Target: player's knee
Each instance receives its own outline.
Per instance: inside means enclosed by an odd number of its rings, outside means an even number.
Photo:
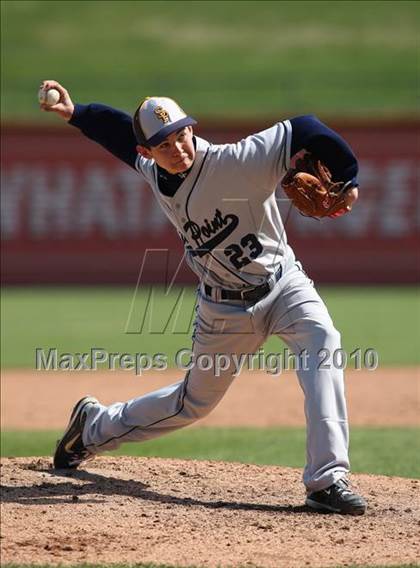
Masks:
[[[196,402],[194,403],[190,403],[187,410],[188,416],[191,422],[199,420],[205,417],[212,411],[216,404],[200,404]]]
[[[222,393],[212,393],[211,397],[208,392],[203,392],[199,394],[195,393],[190,393],[190,395],[186,397],[184,403],[189,416],[192,421],[198,420],[203,418],[209,414],[217,405],[221,399],[223,395]]]
[[[317,341],[320,346],[332,350],[340,348],[341,344],[341,336],[340,332],[336,329],[332,323],[324,322],[317,325]]]

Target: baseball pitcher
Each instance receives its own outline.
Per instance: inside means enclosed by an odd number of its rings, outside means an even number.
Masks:
[[[183,241],[187,261],[200,280],[193,337],[193,360],[203,354],[214,356],[222,353],[229,357],[255,353],[270,335],[277,335],[297,355],[306,352],[306,365],[296,372],[304,393],[307,428],[307,449],[303,480],[307,493],[306,504],[315,510],[357,515],[363,514],[367,506],[365,500],[353,491],[348,481],[349,465],[348,449],[349,435],[342,369],[321,365],[320,353],[331,353],[340,348],[340,335],[334,326],[327,309],[288,243],[284,225],[274,196],[280,181],[291,202],[305,215],[334,218],[349,212],[358,195],[357,161],[349,145],[337,134],[313,116],[300,116],[279,122],[236,143],[217,145],[194,135],[195,120],[184,112],[173,99],[165,97],[149,97],[143,100],[132,117],[116,109],[100,104],[74,104],[65,88],[56,81],[48,80],[40,85],[43,90],[57,89],[61,99],[55,104],[40,103],[43,110],[54,112],[136,171],[147,181],[163,210]],[[104,451],[114,449],[123,443],[149,440],[188,425],[203,417],[217,405],[232,382],[235,368],[233,362],[216,377],[212,368],[203,371],[196,365],[178,382],[138,398],[105,406],[89,395],[79,401],[74,408],[67,428],[56,449],[54,463],[55,468],[76,468],[83,462]]]

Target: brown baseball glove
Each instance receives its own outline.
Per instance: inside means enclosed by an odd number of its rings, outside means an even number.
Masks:
[[[312,155],[307,153],[296,161],[295,167],[288,170],[281,182],[281,184],[286,194],[295,206],[303,215],[317,218],[341,216],[351,210],[351,206],[346,203],[346,191],[352,187],[342,182],[333,182],[329,169]]]

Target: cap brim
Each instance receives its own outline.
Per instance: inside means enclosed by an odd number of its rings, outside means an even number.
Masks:
[[[165,138],[174,132],[187,126],[192,126],[198,123],[191,117],[188,116],[180,120],[170,124],[164,127],[160,130],[153,136],[145,142],[150,146],[156,146],[165,140]]]

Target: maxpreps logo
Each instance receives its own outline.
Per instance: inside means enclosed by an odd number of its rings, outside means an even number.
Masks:
[[[219,209],[215,209],[215,214],[212,220],[204,219],[204,224],[200,225],[195,222],[190,220],[184,224],[183,228],[187,236],[195,242],[197,248],[192,250],[191,254],[201,257],[210,252],[228,237],[236,228],[239,222],[239,218],[233,214],[226,214],[224,217]]]

